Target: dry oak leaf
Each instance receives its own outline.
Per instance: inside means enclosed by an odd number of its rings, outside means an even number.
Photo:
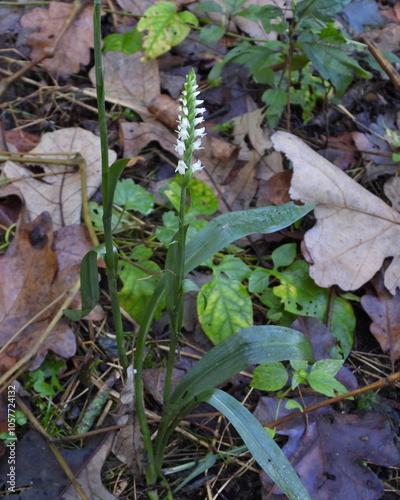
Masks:
[[[4,346],[18,330],[28,322],[34,320],[23,331],[0,355],[0,372],[6,371],[35,345],[38,337],[45,329],[59,307],[58,303],[42,312],[48,306],[78,279],[80,262],[86,252],[91,249],[91,243],[86,229],[81,226],[65,227],[53,235],[51,217],[45,212],[30,224],[24,212],[17,226],[16,235],[0,262],[0,275],[2,279],[0,285],[0,347]],[[68,319],[62,318],[42,345],[36,357],[30,365],[31,369],[38,368],[49,350],[65,358],[75,355],[76,346],[75,335],[69,327]]]
[[[284,132],[277,132],[271,138],[276,150],[283,152],[292,160],[294,170],[290,192],[292,199],[315,204],[316,225],[306,233],[304,240],[313,262],[310,268],[310,275],[319,286],[327,288],[335,284],[346,290],[355,290],[370,280],[381,267],[385,257],[394,257],[386,271],[384,282],[387,289],[394,295],[400,284],[400,214],[356,182],[331,163],[319,155],[294,135]]]
[[[49,71],[66,75],[80,72],[80,65],[87,65],[90,61],[90,51],[93,47],[93,6],[88,6],[79,13],[68,28],[59,43],[52,58],[44,59],[41,64]],[[51,2],[48,9],[37,7],[21,18],[20,23],[23,27],[38,30],[27,39],[27,45],[32,47],[31,59],[39,59],[53,47],[58,35],[69,18],[75,5],[58,2]]]
[[[152,116],[147,107],[150,102],[160,94],[160,80],[158,68],[158,62],[154,60],[146,63],[139,61],[144,53],[140,52],[131,55],[127,55],[119,51],[114,51],[103,54],[104,81],[106,96],[124,106],[128,107],[140,115],[143,120]],[[88,74],[91,80],[95,85],[95,68],[93,67]]]
[[[372,280],[371,282],[374,287],[376,292],[376,296],[371,294],[364,295],[361,299],[361,305],[373,321],[369,329],[381,346],[382,351],[386,352],[389,351],[393,368],[395,363],[400,357],[400,294],[398,290],[393,297],[383,286],[383,277],[380,271]]]
[[[35,178],[29,178],[21,180],[15,183],[23,195],[30,218],[34,218],[44,211],[50,212],[55,229],[68,225],[80,223],[82,202],[81,179],[79,170],[61,165],[42,165],[44,173],[59,173],[59,175],[47,176],[41,179]],[[86,161],[87,194],[89,198],[94,194],[101,182],[101,164],[100,139],[89,131],[79,128],[67,128],[42,135],[41,143],[30,152],[35,154],[80,153]],[[17,178],[31,175],[30,170],[24,166],[17,163],[8,161],[4,165],[2,178]],[[109,149],[109,165],[116,160],[116,153]],[[54,156],[59,160],[67,156]],[[36,163],[40,165],[40,160]]]

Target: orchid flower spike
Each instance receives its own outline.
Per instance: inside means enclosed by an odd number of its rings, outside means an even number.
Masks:
[[[194,151],[202,149],[201,144],[202,138],[206,135],[204,127],[196,129],[196,126],[204,121],[203,115],[205,108],[198,107],[205,101],[196,99],[199,93],[194,70],[192,68],[187,76],[183,91],[180,99],[181,105],[178,109],[183,113],[179,116],[178,123],[178,131],[177,129],[178,138],[175,150],[181,158],[179,159],[176,171],[183,175],[189,167],[192,173],[204,168],[199,159],[192,165],[192,156]]]

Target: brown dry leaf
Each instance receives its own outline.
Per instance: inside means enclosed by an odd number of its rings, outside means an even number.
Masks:
[[[153,5],[153,4],[152,0],[117,0],[117,4],[124,10],[136,15],[142,15],[147,9]]]
[[[304,241],[314,263],[310,268],[310,275],[319,286],[328,288],[336,283],[344,290],[355,290],[371,279],[380,268],[385,257],[394,257],[385,274],[385,285],[394,295],[400,283],[400,215],[380,199],[365,189],[335,166],[315,152],[294,135],[284,132],[277,132],[271,137],[276,150],[284,152],[293,162],[294,171],[290,193],[293,199],[314,203],[317,223],[311,230],[306,233]]]
[[[45,59],[40,63],[49,71],[64,74],[76,73],[80,72],[80,65],[87,65],[90,61],[90,51],[93,47],[93,6],[88,6],[81,11],[71,24],[58,44],[54,57]],[[38,7],[22,17],[20,22],[23,27],[38,30],[27,39],[27,45],[32,47],[31,59],[39,58],[53,47],[55,41],[74,8],[73,4],[68,4],[60,2],[51,2],[48,9]]]
[[[125,426],[118,432],[112,448],[114,455],[123,463],[127,465],[129,469],[136,478],[142,477],[144,467],[143,463],[146,454],[143,439],[135,409],[135,393],[134,384],[133,367],[129,366],[127,372],[127,379],[124,387],[121,393],[120,398],[121,407],[119,409],[116,424]]]
[[[82,471],[77,475],[77,480],[82,487],[88,498],[107,500],[117,500],[117,498],[106,490],[102,483],[101,471],[105,461],[109,455],[114,439],[114,434],[111,433],[89,459]],[[81,500],[81,496],[77,492],[72,484],[62,495],[62,500]]]
[[[176,134],[172,133],[167,127],[154,118],[143,122],[128,122],[120,121],[120,127],[121,143],[123,144],[124,152],[124,157],[134,157],[151,142],[157,141],[163,149],[175,155],[176,155],[175,148],[177,138]]]
[[[390,351],[392,366],[400,357],[400,295],[398,290],[393,297],[386,289],[383,284],[383,274],[380,272],[371,280],[376,292],[376,296],[371,294],[365,295],[361,298],[361,303],[364,309],[373,321],[370,327],[371,332],[379,343],[384,352]]]
[[[54,236],[50,215],[46,213],[41,214],[33,223],[29,223],[27,216],[23,213],[13,240],[0,262],[0,274],[2,278],[0,286],[0,347],[4,346],[18,330],[37,315],[38,316],[6,349],[0,356],[0,371],[5,371],[35,345],[37,337],[44,331],[60,304],[54,305],[41,314],[41,311],[66,290],[78,279],[80,262],[83,256],[91,247],[90,239],[85,228],[78,226],[63,229]],[[30,368],[39,367],[49,349],[65,358],[73,356],[76,348],[75,336],[69,326],[68,320],[65,318],[60,321],[41,347]]]
[[[28,178],[15,183],[23,195],[30,218],[34,218],[44,211],[49,212],[53,220],[53,224],[56,229],[65,225],[76,224],[80,222],[82,200],[80,171],[61,165],[42,165],[44,173],[53,173],[69,171],[70,173],[44,177],[44,179]],[[100,139],[89,131],[79,128],[67,128],[50,133],[44,134],[39,145],[30,152],[35,154],[80,153],[86,161],[87,191],[89,198],[94,194],[101,182],[101,164]],[[23,165],[9,161],[4,164],[2,178],[17,178],[31,175],[30,170]],[[109,150],[109,165],[116,160],[116,152]],[[59,159],[68,157],[54,156]]]
[[[103,54],[104,76],[104,81],[106,96],[111,98],[130,108],[139,114],[143,120],[152,116],[147,107],[151,101],[160,94],[160,81],[157,61],[153,60],[146,63],[139,61],[144,53],[140,52],[131,55],[127,55],[119,51],[114,51]],[[93,67],[89,73],[90,80],[95,84],[95,68]]]
[[[293,171],[291,170],[283,170],[285,171],[279,172],[270,178],[264,185],[260,185],[260,189],[261,193],[269,199],[272,203],[276,205],[280,205],[291,201],[289,190],[291,182]]]
[[[376,47],[383,51],[393,52],[397,50],[399,46],[400,42],[400,24],[396,23],[388,23],[383,29],[371,30],[366,31],[363,35],[366,39],[374,43]]]

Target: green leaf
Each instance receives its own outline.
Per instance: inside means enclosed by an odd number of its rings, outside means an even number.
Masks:
[[[191,29],[190,24],[197,26],[199,21],[196,16],[188,11],[177,13],[176,7],[172,2],[160,1],[145,11],[137,26],[137,30],[140,32],[147,30],[148,34],[143,37],[143,47],[145,51],[145,55],[144,60],[153,59],[166,52],[173,46],[177,45],[189,34]]]
[[[277,207],[265,207],[228,213],[215,218],[204,226],[189,242],[186,247],[186,253],[185,274],[201,264],[214,255],[229,244],[243,237],[253,233],[259,233],[264,234],[278,231],[288,226],[305,215],[315,207],[311,204],[306,204],[302,206],[297,206],[291,202]]]
[[[140,261],[140,268],[128,262],[123,262],[122,267],[120,271],[119,276],[123,283],[123,287],[118,294],[121,306],[140,324],[143,320],[145,315],[146,309],[159,282],[162,274],[160,267],[155,263],[151,261]],[[158,310],[162,309],[162,305]]]
[[[142,244],[135,246],[129,256],[129,259],[134,260],[140,261],[141,260],[147,260],[151,258],[153,254],[153,250],[152,249],[147,247],[143,244]]]
[[[142,50],[142,42],[143,34],[139,33],[136,28],[130,31],[121,34],[117,33],[114,33],[104,37],[103,42],[104,40],[103,50],[104,52],[113,51],[121,51],[125,54],[130,55]]]
[[[263,293],[268,287],[271,274],[266,268],[257,267],[250,276],[248,290],[252,293]],[[277,305],[280,306],[280,300]]]
[[[148,215],[152,212],[154,205],[154,197],[142,187],[134,183],[133,179],[124,179],[118,182],[115,189],[114,199],[114,203],[128,210],[134,210],[139,212],[144,215]]]
[[[90,217],[96,231],[103,231],[104,227],[103,224],[103,220],[104,210],[102,205],[100,205],[93,201],[89,201],[88,206],[90,214]],[[111,226],[113,230],[121,229],[130,222],[127,217],[113,210],[111,218]]]
[[[255,368],[254,373],[254,377],[250,385],[252,387],[254,387],[260,390],[269,391],[276,391],[282,389],[288,381],[288,373],[285,367],[281,362],[270,363],[261,365]]]
[[[167,420],[174,417],[176,413],[202,391],[216,386],[243,370],[247,369],[249,364],[261,364],[287,360],[293,360],[300,359],[309,362],[313,362],[313,354],[311,344],[303,334],[292,329],[275,326],[253,326],[242,330],[235,335],[228,337],[203,356],[179,383],[167,404],[165,412]]]
[[[325,17],[329,16],[330,17],[339,12],[347,5],[352,1],[350,0],[304,0],[296,4],[295,15],[296,19],[299,19],[310,16],[315,16],[316,18],[325,20]]]
[[[303,411],[303,407],[301,404],[294,400],[287,400],[285,407],[286,408],[289,410],[293,409],[300,410],[302,413]]]
[[[223,14],[224,12],[221,6],[215,2],[211,1],[205,1],[196,6],[195,10],[203,12],[218,12]]]
[[[312,389],[316,391],[329,397],[334,397],[338,395],[345,394],[348,390],[330,374],[323,370],[312,370],[308,376],[307,379]]]
[[[225,35],[226,31],[222,26],[221,26],[209,25],[211,26],[203,27],[201,30],[200,34],[199,41],[204,44],[212,44],[217,42]]]
[[[170,211],[163,214],[163,226],[160,226],[157,228],[155,233],[158,240],[162,242],[167,248],[172,240],[178,229],[179,225],[179,219],[175,212]],[[207,220],[198,220],[191,214],[187,214],[185,221],[189,226],[187,233],[186,242],[190,241],[195,235],[203,226],[207,224]]]
[[[241,281],[248,278],[251,274],[251,270],[241,259],[236,257],[232,255],[224,256],[220,264],[216,266],[213,266],[213,270],[217,273],[223,273],[229,278],[233,280]]]
[[[39,382],[35,382],[34,386],[33,386],[36,392],[40,394],[41,397],[50,397],[55,395],[55,391],[54,388],[47,383],[43,381],[42,382],[38,381]]]
[[[286,23],[281,21],[272,23],[271,20],[275,20],[282,17],[282,10],[272,5],[262,6],[253,4],[245,9],[237,13],[236,16],[244,17],[253,21],[260,22],[262,23],[265,32],[269,33],[274,30],[277,32],[282,33],[285,28]]]
[[[213,280],[202,287],[202,290],[207,300],[206,306],[201,295],[198,296],[197,305],[198,315],[204,331],[211,341],[215,344],[236,333],[241,329],[251,326],[253,322],[253,312],[251,299],[245,287],[238,281],[226,278],[219,273],[215,273]]]
[[[187,190],[188,194],[190,197],[190,204],[189,213],[207,215],[212,215],[217,211],[218,207],[218,201],[212,190],[209,186],[199,179],[192,178],[189,182]]]
[[[323,371],[328,374],[332,376],[335,376],[338,372],[343,364],[344,360],[326,359],[322,360],[319,360],[313,365],[310,373],[318,371]]]
[[[274,250],[271,255],[275,270],[281,267],[286,267],[293,263],[296,256],[297,248],[296,243],[291,243],[282,245]]]
[[[233,13],[241,8],[247,1],[248,0],[226,0],[226,6],[227,10],[229,13]]]
[[[282,451],[269,434],[252,414],[240,403],[230,395],[218,389],[211,389],[203,393],[199,396],[199,400],[207,402],[223,414],[233,425],[243,440],[250,452],[257,462],[268,475],[279,487],[288,498],[299,500],[310,500],[308,493],[294,469]]]
[[[80,268],[81,292],[82,310],[63,310],[64,315],[73,320],[78,321],[90,313],[94,307],[98,304],[100,295],[97,259],[98,255],[104,259],[105,259],[105,244],[102,244],[89,252],[83,257]],[[114,247],[114,255],[116,259],[117,257],[116,249]]]
[[[286,311],[299,316],[313,316],[325,323],[329,302],[329,290],[321,288],[315,284],[308,274],[308,264],[303,261],[297,261],[282,272],[274,272],[282,284],[273,288],[273,293],[282,299]],[[355,328],[355,318],[352,306],[349,302],[340,297],[335,297],[333,304],[333,310],[331,328],[332,333],[341,343],[346,358],[349,353],[353,342],[353,332]]]
[[[342,96],[345,90],[351,82],[353,78],[353,71],[359,76],[365,78],[369,78],[370,74],[361,67],[354,58],[348,56],[345,52],[342,47],[338,47],[321,43],[302,43],[301,47],[323,79],[330,80],[337,91],[339,97]]]
[[[275,128],[279,121],[281,117],[285,107],[287,103],[287,92],[280,88],[276,89],[269,89],[264,92],[262,96],[262,100],[267,104],[268,104],[268,108],[265,114],[269,124],[270,128]]]
[[[189,482],[215,465],[218,457],[219,456],[211,453],[207,453],[204,457],[199,459],[198,462],[196,459],[196,466],[185,478],[179,485],[178,487],[173,490],[174,495],[179,491]]]

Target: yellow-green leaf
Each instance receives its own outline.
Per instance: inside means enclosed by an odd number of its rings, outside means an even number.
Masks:
[[[143,47],[146,55],[141,59],[145,61],[153,59],[169,50],[173,46],[178,45],[189,33],[191,28],[190,24],[197,26],[199,21],[195,15],[187,11],[177,13],[176,7],[172,2],[162,1],[148,9],[138,23],[137,28],[138,32],[148,31],[143,40]]]

